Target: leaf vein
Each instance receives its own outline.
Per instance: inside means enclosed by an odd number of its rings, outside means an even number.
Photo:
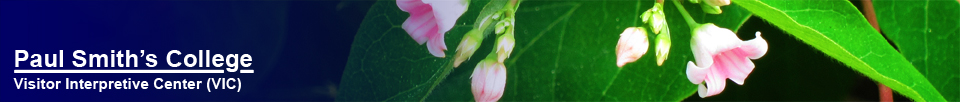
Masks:
[[[522,48],[517,51],[517,54],[512,56],[513,57],[518,58],[524,54],[527,50],[528,49],[536,43],[542,36],[546,34],[546,32],[553,30],[551,29],[562,21],[569,18],[572,14],[580,5],[579,3],[569,3],[564,5],[569,5],[573,6],[570,10],[563,15],[559,17],[558,18],[558,19],[551,23],[543,30],[528,43]],[[514,62],[518,59],[511,59],[509,62],[513,63]]]
[[[766,4],[758,0],[749,0],[755,2],[766,8],[771,9],[776,11],[780,11],[779,14],[787,18],[788,19],[792,19],[789,22],[802,28],[809,31],[815,32],[816,35],[820,36],[829,42],[831,46],[836,46],[834,47],[843,48],[837,42],[832,39],[831,39],[822,33],[808,26],[801,24],[798,22],[793,18],[788,15],[784,11]],[[867,64],[861,59],[854,59],[854,61],[856,61],[860,64],[864,64],[865,68],[853,68],[856,69],[861,69],[861,70],[873,73],[880,73],[877,71],[871,66]],[[908,86],[907,85],[897,80],[892,79],[887,76],[880,74],[875,74],[880,77],[878,78],[886,79],[892,82],[896,83],[896,85],[904,86]],[[917,96],[918,101],[924,101],[923,96],[920,96],[918,92],[914,91],[913,91],[909,94],[914,94],[914,96]],[[845,49],[844,49],[839,50],[844,52],[842,53],[849,56],[847,57],[856,57],[852,53]],[[914,90],[913,87],[904,87],[910,90]],[[905,91],[898,91],[901,92],[907,92]],[[842,56],[836,56],[839,57],[844,57]]]

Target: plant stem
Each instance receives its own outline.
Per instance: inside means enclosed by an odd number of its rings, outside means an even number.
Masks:
[[[861,1],[863,6],[862,8],[864,12],[863,12],[866,17],[868,21],[872,26],[874,28],[878,31],[880,31],[880,29],[877,21],[876,14],[874,8],[872,4],[872,0],[863,0]]]
[[[447,77],[451,74],[453,69],[455,68],[452,63],[453,63],[455,59],[450,59],[444,66],[443,68],[440,76],[434,80],[432,80],[434,84],[430,86],[430,87],[426,93],[421,99],[420,102],[424,101],[429,97],[436,87],[437,86]],[[384,101],[386,101],[385,99]]]
[[[680,13],[683,17],[691,30],[692,31],[694,31],[699,25],[689,14],[685,8],[679,3],[679,0],[671,0]]]
[[[876,15],[874,8],[872,4],[872,0],[861,0],[862,3],[864,11],[864,15],[873,28],[879,32],[880,30],[877,20]],[[893,93],[890,87],[886,86],[882,84],[878,83],[880,102],[893,102]]]
[[[878,85],[880,96],[880,102],[893,102],[893,94],[891,88],[888,87],[882,84],[878,83],[877,85]]]

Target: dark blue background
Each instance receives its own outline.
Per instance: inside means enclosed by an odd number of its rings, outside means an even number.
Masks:
[[[332,101],[335,97],[351,43],[358,27],[372,1],[354,2],[324,1],[11,1],[5,0],[0,3],[0,51],[9,52],[2,56],[5,63],[1,65],[0,77],[7,81],[0,85],[0,101]],[[70,61],[75,61],[70,54],[75,50],[84,50],[88,54],[109,54],[111,50],[130,50],[135,53],[145,49],[148,54],[157,54],[158,64],[156,68],[143,66],[144,58],[140,59],[140,68],[95,68],[99,69],[221,69],[219,68],[193,68],[183,67],[171,68],[165,61],[166,53],[171,50],[179,50],[185,54],[197,54],[197,50],[210,50],[215,54],[249,54],[253,56],[253,65],[246,69],[256,69],[254,74],[227,73],[221,74],[13,74],[12,69],[95,69],[73,67]],[[91,80],[117,81],[129,78],[136,80],[149,81],[153,84],[153,78],[163,78],[167,80],[204,80],[211,77],[240,77],[244,85],[240,93],[227,90],[216,90],[207,93],[206,89],[190,90],[104,90],[100,93],[95,90],[68,90],[63,88],[56,90],[34,90],[16,89],[14,84],[9,81],[13,78],[42,78],[48,80],[64,80],[64,78]],[[64,68],[31,68],[28,61],[20,62],[21,67],[14,67],[14,50],[26,50],[33,54],[55,54],[59,50],[64,50]],[[172,57],[178,59],[183,57]]]

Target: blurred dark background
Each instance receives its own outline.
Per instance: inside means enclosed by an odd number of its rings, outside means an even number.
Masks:
[[[257,70],[254,74],[227,73],[223,74],[11,74],[7,72],[0,74],[2,78],[42,78],[48,80],[64,80],[64,78],[91,80],[115,81],[128,78],[152,82],[154,78],[163,78],[167,80],[203,80],[207,78],[232,77],[241,78],[244,84],[241,92],[194,90],[105,90],[101,92],[94,90],[16,90],[13,84],[0,84],[0,101],[199,101],[334,101],[340,81],[354,36],[362,20],[373,1],[306,0],[284,1],[265,1],[253,0],[231,1],[191,1],[169,0],[114,1],[110,0],[82,1],[67,0],[61,1],[1,0],[0,8],[0,47],[3,51],[26,50],[33,54],[54,54],[63,49],[65,54],[69,54],[74,50],[83,50],[89,54],[108,54],[110,50],[130,50],[134,53],[144,49],[149,54],[157,54],[160,65],[154,68],[141,66],[137,69],[203,69],[181,67],[173,68],[161,63],[168,50],[179,50],[186,54],[197,54],[197,50],[209,50],[216,54],[231,54],[236,53],[249,54],[254,57],[253,66],[247,68]],[[70,55],[64,55],[65,68],[48,68],[14,67],[9,63],[4,63],[1,68],[5,71],[16,69],[78,69],[69,64],[74,60]],[[4,58],[12,58],[14,55],[4,54]],[[19,62],[24,66],[30,62]],[[3,59],[10,63],[13,59]]]

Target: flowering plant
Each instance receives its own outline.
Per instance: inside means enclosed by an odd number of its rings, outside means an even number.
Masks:
[[[956,77],[960,69],[960,39],[958,35],[960,12],[960,3],[954,0],[837,1],[833,0],[646,0],[548,1],[499,0],[441,1],[461,3],[434,3],[429,0],[424,0],[421,9],[414,10],[401,3],[411,1],[379,1],[372,6],[356,37],[339,92],[338,100],[345,101],[611,101],[756,100],[859,101],[881,100],[912,101],[960,101],[960,80]],[[426,8],[436,11],[461,11],[456,17],[433,13],[436,24],[420,22],[420,18],[432,18],[426,13],[418,13]]]

